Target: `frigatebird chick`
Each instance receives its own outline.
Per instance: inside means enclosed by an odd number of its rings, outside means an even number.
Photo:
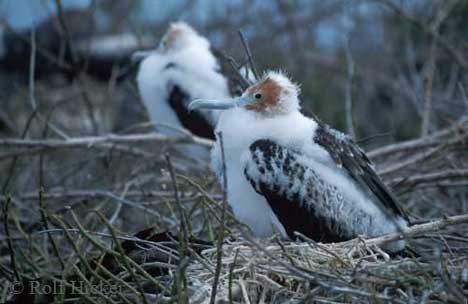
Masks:
[[[230,97],[227,78],[220,73],[218,61],[211,51],[209,41],[200,35],[191,27],[182,21],[170,24],[157,49],[150,51],[136,53],[133,58],[140,59],[144,58],[140,64],[137,79],[138,88],[149,115],[150,121],[156,125],[157,129],[167,135],[173,136],[182,134],[177,129],[185,128],[193,134],[201,137],[214,139],[214,128],[217,122],[219,114],[217,111],[206,110],[188,111],[188,103],[195,98],[206,98],[221,99]],[[209,161],[209,152],[206,148],[194,145],[185,145],[177,147],[179,151],[192,159]]]
[[[299,88],[280,72],[267,72],[260,81],[250,87],[239,97],[226,100],[194,100],[188,107],[193,110],[204,109],[224,110],[217,125],[216,132],[222,134],[226,168],[228,200],[237,218],[247,224],[258,237],[266,237],[276,232],[284,237],[296,238],[296,231],[316,241],[327,242],[336,242],[348,240],[360,235],[372,237],[388,233],[404,231],[408,225],[407,218],[395,199],[376,173],[371,162],[350,137],[312,118],[304,116],[300,111]],[[219,137],[212,153],[212,166],[219,177],[223,174],[220,142]],[[398,252],[404,248],[405,241],[396,241],[383,248],[390,252]]]

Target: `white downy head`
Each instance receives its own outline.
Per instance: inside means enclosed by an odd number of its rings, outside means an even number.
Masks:
[[[204,48],[209,48],[209,42],[205,38],[201,36],[189,25],[184,22],[174,22],[170,24],[168,29],[161,40],[158,49],[162,53],[167,53],[179,51],[189,46],[193,46],[195,44],[203,47]]]

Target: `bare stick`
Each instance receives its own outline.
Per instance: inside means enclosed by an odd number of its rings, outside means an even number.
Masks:
[[[421,129],[421,136],[427,136],[429,133],[431,117],[432,105],[432,95],[435,66],[436,49],[437,45],[436,43],[437,31],[433,38],[431,43],[429,56],[427,64],[427,72],[424,78],[425,82],[424,102],[424,106]]]
[[[73,64],[77,64],[77,59],[75,50],[73,46],[73,44],[67,24],[65,20],[64,12],[61,0],[55,0],[55,6],[57,10],[57,14],[60,26],[62,31],[63,37],[66,43],[71,55]]]
[[[2,191],[1,191],[3,195],[5,194],[8,188],[10,182],[13,177],[14,172],[17,164],[18,158],[19,157],[15,156],[12,161],[10,166],[8,170],[8,174],[6,179],[2,187]],[[38,113],[37,110],[34,110],[29,117],[23,130],[21,137],[23,139],[25,138],[28,131],[34,118]]]
[[[222,161],[223,183],[223,200],[222,205],[221,220],[218,234],[216,256],[216,267],[214,279],[212,288],[211,292],[210,303],[213,304],[216,302],[216,298],[219,281],[219,279],[221,272],[223,252],[223,245],[225,229],[225,222],[227,199],[227,186],[228,188],[227,179],[227,175],[225,157],[223,138],[223,134],[221,132],[217,132],[217,137],[219,141],[221,152]]]
[[[95,145],[108,144],[129,144],[145,142],[154,142],[171,144],[182,143],[195,143],[203,146],[210,147],[213,145],[213,141],[195,136],[183,136],[171,137],[157,133],[150,133],[148,134],[116,135],[112,134],[101,136],[80,137],[70,138],[65,140],[49,139],[43,140],[27,139],[0,139],[0,146],[8,147],[27,148],[66,148],[87,147],[89,148]]]
[[[397,171],[408,166],[418,163],[427,159],[438,152],[442,150],[445,146],[446,145],[440,145],[433,148],[426,150],[407,158],[403,161],[397,162],[391,165],[378,170],[378,174],[383,176],[384,175],[396,172]]]
[[[439,152],[451,146],[459,143],[463,143],[466,138],[468,138],[468,133],[457,137],[444,142],[432,148],[423,151],[419,153],[407,158],[403,161],[401,161],[390,166],[382,168],[383,169],[378,170],[378,174],[383,175],[388,174],[394,172],[407,166],[410,166],[422,161]]]
[[[36,58],[36,39],[34,26],[31,31],[30,41],[31,49],[30,55],[29,74],[29,100],[33,111],[38,111],[38,105],[35,96],[35,80]],[[63,138],[67,138],[67,136],[60,130],[47,120],[39,113],[37,115],[41,120],[45,121],[46,125],[52,129],[56,133]]]
[[[458,170],[447,170],[425,174],[411,176],[407,178],[396,178],[391,181],[390,184],[394,185],[403,186],[401,185],[408,186],[415,186],[419,184],[423,184],[443,181],[455,179],[468,179],[468,169],[460,169]]]
[[[243,76],[239,70],[240,68],[233,57],[224,55],[226,59],[228,61],[236,75],[238,76],[242,90],[244,90],[248,88],[251,84],[248,79]]]
[[[468,129],[468,118],[465,117],[453,125],[447,128],[440,131],[434,133],[427,137],[410,140],[382,147],[368,152],[367,155],[371,158],[375,158],[387,156],[393,154],[402,152],[406,152],[424,148],[433,147],[439,145],[447,140],[447,138],[460,132],[459,130]],[[459,136],[459,140],[462,140],[466,137],[462,136]]]
[[[468,114],[468,98],[465,90],[462,83],[461,82],[459,83],[458,84],[460,91],[460,92],[462,96],[462,100],[464,101],[465,107],[465,112],[467,116]]]
[[[166,154],[165,156],[168,166],[168,168],[173,186],[174,196],[175,201],[179,212],[180,222],[182,237],[183,240],[179,240],[179,242],[181,242],[185,244],[188,242],[188,224],[186,220],[184,210],[180,200],[178,187],[176,177],[169,154]]]
[[[352,136],[352,138],[356,138],[353,123],[353,108],[352,91],[355,72],[355,67],[350,48],[349,43],[349,39],[345,39],[345,50],[347,65],[347,78],[345,94],[345,106],[346,122],[347,130],[348,134]]]
[[[185,272],[186,264],[184,263],[188,250],[188,243],[189,239],[188,230],[188,224],[183,207],[180,201],[179,195],[179,191],[178,187],[175,173],[171,161],[169,154],[165,155],[168,167],[174,190],[174,196],[176,203],[177,208],[179,212],[180,221],[180,225],[178,241],[179,245],[179,263],[177,271],[176,280],[176,287],[179,303],[188,303],[187,296],[187,278]]]
[[[109,191],[96,190],[93,192],[75,193],[71,192],[70,194],[72,197],[76,195],[77,196],[81,196],[93,198],[102,197],[108,197],[114,200],[110,202],[117,202],[145,212],[146,213],[161,219],[161,220],[168,221],[168,218],[162,218],[160,213],[152,209],[150,209],[143,204],[134,202],[121,197]],[[56,194],[51,195],[45,195],[45,197],[52,197],[59,198],[60,196]],[[0,200],[5,200],[7,197],[0,195]],[[32,196],[29,196],[30,199],[36,199]],[[67,197],[66,193],[63,197]],[[168,222],[171,224],[173,222]]]
[[[134,270],[131,266],[126,257],[126,255],[121,243],[118,241],[116,232],[112,225],[108,222],[106,218],[98,211],[94,211],[96,213],[107,228],[112,236],[117,248],[117,250],[122,258],[121,261],[122,261],[124,266],[127,270],[131,276],[137,287],[141,295],[141,297],[143,301],[143,303],[148,304],[143,287]],[[78,222],[76,216],[74,216],[75,221]]]
[[[10,263],[16,279],[19,282],[21,279],[18,269],[16,265],[16,261],[12,243],[9,231],[8,220],[9,205],[11,201],[12,200],[8,197],[7,196],[3,210],[4,214],[3,218],[4,224],[4,228],[7,239],[8,248],[10,255]]]
[[[430,27],[411,16],[406,13],[406,12],[393,2],[389,0],[380,0],[379,2],[384,4],[402,17],[411,24],[417,27],[427,34],[428,34],[434,37],[437,43],[441,45],[453,58],[457,62],[459,66],[466,70],[468,69],[468,63],[461,52],[445,38],[440,36],[441,35],[436,35],[435,31]]]
[[[251,52],[248,44],[241,30],[238,31],[242,43],[248,57],[249,64],[252,70],[252,72],[254,75],[255,79],[259,80],[259,75],[256,69]]]
[[[428,223],[421,224],[410,227],[403,233],[394,233],[370,239],[365,240],[366,246],[375,245],[379,246],[386,243],[406,238],[413,237],[429,232],[436,232],[448,226],[457,225],[465,223],[468,223],[468,214],[464,214],[433,221]],[[357,238],[353,240],[346,242],[356,242]]]
[[[45,230],[49,230],[49,226],[48,217],[47,218],[45,207],[44,207],[42,194],[43,190],[41,188],[39,191],[39,199],[38,199],[40,215],[41,215],[41,219],[44,229]],[[52,249],[60,264],[62,272],[65,268],[65,264],[60,254],[56,243],[52,235],[53,234],[47,233],[47,236],[52,245]]]
[[[79,59],[72,40],[71,38],[71,34],[66,23],[64,13],[62,2],[61,0],[55,0],[55,5],[57,10],[57,14],[59,22],[65,42],[69,51],[70,51],[72,63],[77,69],[79,69],[78,64]],[[94,134],[98,134],[99,130],[99,126],[97,120],[95,116],[93,104],[91,100],[90,96],[85,87],[84,80],[80,72],[82,72],[78,71],[76,79],[82,98],[93,128]]]
[[[294,265],[287,263],[275,256],[264,247],[251,237],[242,229],[242,235],[255,247],[262,252],[268,257],[282,266],[293,274],[297,276],[320,286],[325,289],[338,294],[348,293],[353,295],[357,295],[365,297],[372,299],[378,298],[382,300],[395,300],[395,303],[404,303],[403,301],[399,301],[387,296],[380,295],[362,290],[352,289],[342,285],[333,285],[325,280],[321,280],[320,276],[323,274],[313,272],[307,269]]]
[[[35,28],[36,27],[32,27],[31,32],[31,51],[30,55],[29,76],[29,95],[31,106],[34,110],[35,109],[37,108],[37,104],[35,98],[35,84],[34,80],[35,74],[36,50]]]
[[[42,197],[45,199],[68,199],[79,198],[94,199],[106,197],[119,197],[123,200],[125,198],[121,196],[118,196],[115,192],[125,191],[125,197],[128,198],[132,197],[145,198],[162,198],[166,199],[173,196],[173,193],[169,191],[126,191],[118,188],[106,190],[104,189],[76,189],[72,190],[60,189],[56,189],[52,191],[42,193]],[[35,200],[39,198],[37,191],[33,191],[17,196],[22,200]],[[183,195],[184,199],[191,198],[196,199],[200,197],[200,194],[193,195],[193,192],[179,192]],[[213,195],[214,198],[222,198],[218,195]],[[1,194],[0,198],[2,198]]]
[[[72,71],[75,69],[71,65],[58,59],[52,52],[45,48],[36,45],[37,52],[51,63],[65,71]],[[9,24],[5,19],[0,17],[0,25],[2,25],[6,31],[13,34],[17,38],[26,44],[31,45],[31,41],[27,35],[24,35],[18,32],[13,28]]]

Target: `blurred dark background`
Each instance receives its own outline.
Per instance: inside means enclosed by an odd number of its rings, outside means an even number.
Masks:
[[[468,110],[461,93],[468,83],[456,54],[463,58],[467,51],[467,36],[468,0],[359,1],[330,0],[326,1],[258,1],[237,0],[226,3],[218,1],[162,1],[142,0],[100,1],[82,0],[66,1],[40,0],[2,0],[0,4],[0,15],[3,43],[0,47],[1,94],[0,99],[0,123],[14,129],[23,122],[19,117],[30,105],[20,97],[29,76],[31,27],[36,26],[35,35],[37,52],[35,75],[38,92],[43,88],[46,95],[43,106],[50,102],[54,92],[60,95],[61,89],[73,95],[73,84],[79,77],[82,85],[89,86],[93,93],[75,110],[88,112],[88,116],[73,115],[80,127],[72,126],[70,132],[109,132],[126,125],[123,118],[114,117],[122,103],[131,103],[130,108],[138,107],[138,96],[132,83],[136,67],[131,67],[129,59],[133,50],[154,47],[170,21],[183,20],[191,24],[211,41],[214,46],[241,61],[245,56],[237,31],[241,29],[248,40],[259,70],[282,69],[301,85],[303,106],[313,111],[323,120],[344,131],[350,131],[346,121],[346,99],[351,99],[353,121],[357,140],[373,137],[362,144],[373,147],[397,140],[408,139],[434,130],[449,123]],[[60,9],[64,12],[66,26],[65,31],[55,13]],[[430,102],[431,110],[426,123],[422,123],[426,102]],[[66,38],[70,40],[73,52],[67,46]],[[89,119],[91,106],[95,113]],[[453,46],[455,53],[448,51]]]

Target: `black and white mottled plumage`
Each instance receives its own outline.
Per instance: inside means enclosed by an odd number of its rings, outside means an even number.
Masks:
[[[279,220],[290,238],[295,239],[295,231],[301,232],[310,238],[319,241],[342,241],[348,236],[345,229],[341,229],[332,217],[326,217],[317,207],[308,202],[322,200],[326,197],[342,202],[344,198],[339,192],[336,186],[328,184],[315,172],[300,160],[297,152],[283,147],[270,140],[260,138],[250,146],[251,160],[245,164],[244,175],[258,193],[265,197],[268,203]]]
[[[371,163],[362,150],[347,136],[301,113],[299,103],[297,86],[281,73],[269,72],[256,84],[248,88],[241,97],[215,104],[204,100],[192,102],[191,108],[231,108],[221,115],[216,129],[223,135],[223,143],[226,160],[226,171],[228,183],[228,200],[238,218],[248,224],[257,236],[268,236],[275,232],[285,237],[294,238],[297,231],[317,241],[332,242],[347,240],[359,235],[374,236],[405,230],[408,224],[406,217],[394,198],[375,172]],[[221,163],[221,146],[218,140],[212,152],[213,167],[220,177],[223,173]],[[385,247],[389,251],[400,251],[404,246],[404,241],[396,241]]]
[[[283,226],[288,236],[294,240],[296,231],[301,232],[308,237],[317,241],[333,242],[346,240],[360,233],[360,227],[370,227],[375,217],[370,213],[359,210],[351,210],[353,207],[338,184],[333,184],[321,177],[320,172],[313,168],[301,152],[278,144],[271,139],[259,139],[249,146],[249,151],[251,155],[244,168],[244,175],[258,193],[264,196],[276,216]],[[374,201],[383,212],[390,218],[406,218],[397,202],[375,172],[370,161],[359,147],[355,145],[350,137],[327,126],[319,125],[312,140],[326,150],[335,163],[337,168],[341,168],[347,176],[353,180],[354,184],[367,194],[374,197]],[[345,221],[336,220],[336,215],[341,213],[344,217],[348,213],[353,216]]]
[[[364,191],[368,191],[376,197],[377,201],[382,204],[381,208],[387,211],[392,215],[407,218],[405,214],[397,201],[376,173],[373,165],[364,152],[356,145],[351,137],[340,132],[326,125],[319,125],[314,137],[314,141],[328,151],[328,152],[338,167],[345,169],[347,173]]]

